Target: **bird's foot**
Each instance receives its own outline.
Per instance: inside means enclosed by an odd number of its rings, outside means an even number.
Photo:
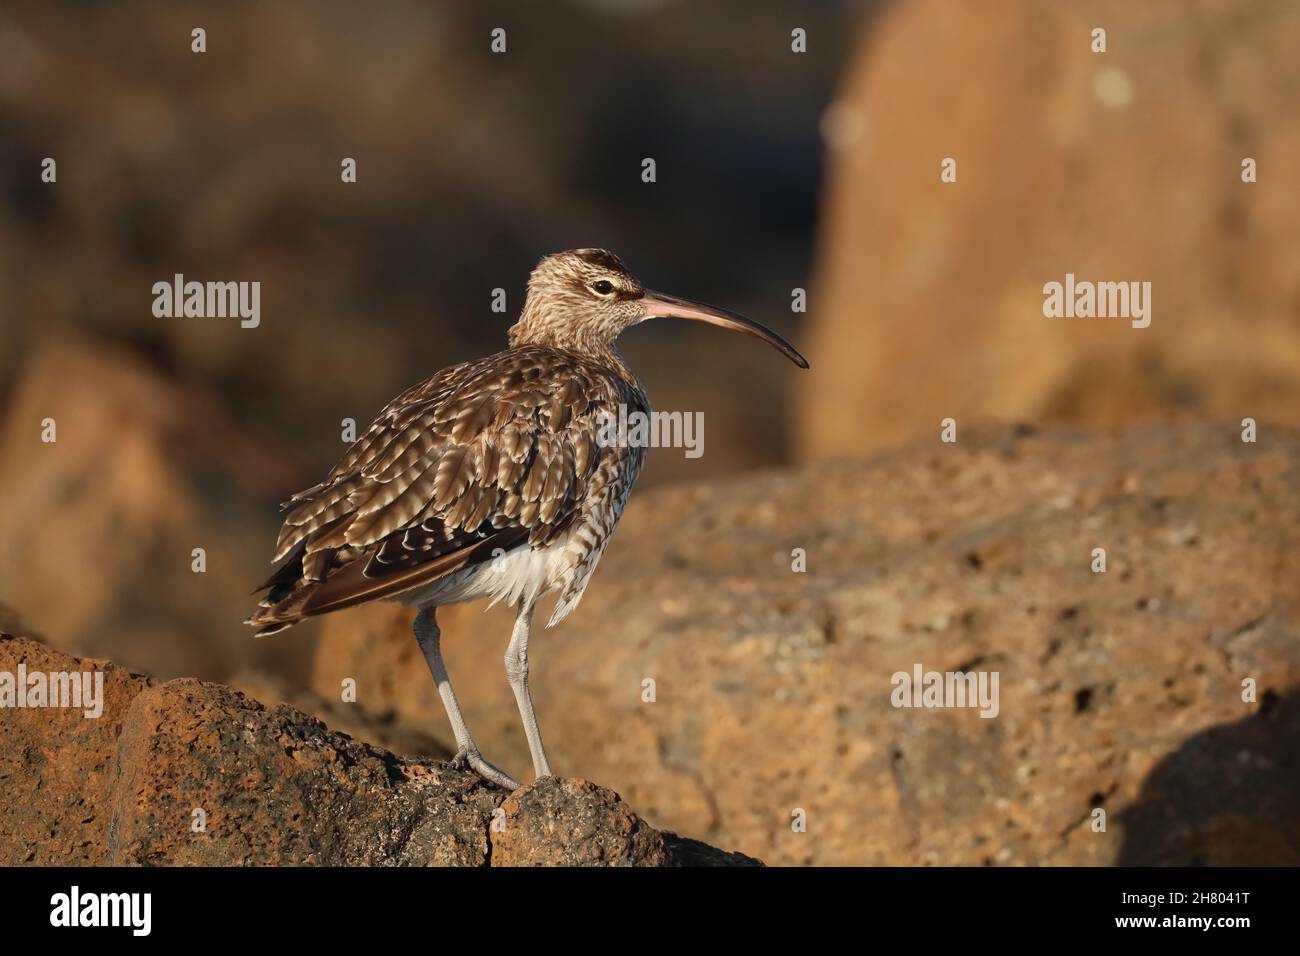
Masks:
[[[520,788],[520,784],[506,773],[499,768],[485,760],[477,750],[460,749],[448,764],[456,769],[463,769],[468,768],[473,770],[486,780],[508,790],[512,791]]]

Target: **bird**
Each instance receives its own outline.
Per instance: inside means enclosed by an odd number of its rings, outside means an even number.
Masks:
[[[508,331],[505,351],[442,369],[394,398],[322,481],[283,502],[284,517],[272,563],[283,562],[253,594],[266,593],[246,622],[263,638],[315,616],[377,600],[393,600],[417,609],[412,628],[450,722],[458,749],[451,763],[511,791],[520,783],[483,757],[462,714],[442,656],[436,610],[447,604],[487,597],[517,609],[504,660],[507,680],[515,696],[537,780],[551,775],[529,687],[529,646],[536,604],[546,593],[558,594],[547,627],[558,625],[575,609],[613,533],[645,460],[646,449],[630,441],[611,440],[608,424],[620,414],[651,413],[645,390],[614,346],[620,333],[647,320],[668,317],[697,321],[755,336],[806,370],[809,362],[777,332],[733,312],[646,289],[616,255],[604,249],[584,248],[547,255],[531,270],[520,315]]]

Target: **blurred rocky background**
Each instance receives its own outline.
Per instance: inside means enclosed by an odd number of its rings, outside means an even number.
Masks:
[[[827,116],[830,150],[808,345],[817,374],[802,378],[795,444],[804,458],[870,452],[937,429],[941,419],[1026,418],[1114,425],[1184,416],[1300,422],[1300,148],[1300,6],[1287,0],[1195,0],[950,3],[940,0],[899,0],[863,34]],[[1122,319],[1043,317],[1043,285],[1071,274],[1084,281],[1151,281],[1152,325],[1134,330]],[[940,162],[957,159],[957,182],[940,182]],[[1107,52],[1092,53],[1092,29],[1106,29]],[[1258,182],[1242,183],[1242,161],[1255,159]]]
[[[536,641],[534,689],[555,768],[616,788],[654,824],[777,863],[1292,863],[1300,859],[1296,490],[1300,480],[1300,7],[1284,0],[893,2],[688,4],[682,0],[357,4],[12,3],[0,20],[0,628],[153,675],[221,681],[408,757],[444,757],[450,736],[402,610],[360,609],[256,643],[238,623],[267,567],[280,499],[316,481],[343,452],[342,419],[364,425],[391,395],[437,368],[501,348],[530,267],[543,252],[586,244],[615,248],[650,285],[740,310],[793,337],[813,363],[804,375],[746,339],[665,322],[631,331],[621,345],[659,408],[705,412],[706,455],[655,449],[621,530],[578,613]],[[510,615],[467,604],[442,613],[450,667],[484,753],[521,774],[528,761],[500,663]],[[890,708],[890,675],[913,664],[1001,670],[1000,718]],[[152,316],[153,282],[186,278],[262,282],[262,324]],[[1043,317],[1044,282],[1151,281],[1153,321]],[[1112,570],[1092,575],[1088,555],[1099,543],[1112,549]],[[939,443],[940,420],[958,420],[958,444]],[[45,156],[58,159],[58,184],[39,181]],[[1109,836],[1089,829],[1096,808],[1111,814]],[[358,183],[340,182],[342,158],[357,158]],[[1258,444],[1239,441],[1244,417],[1259,422]],[[189,52],[193,27],[206,28],[208,53]],[[507,29],[507,53],[489,52],[492,28]],[[358,681],[357,703],[339,702],[344,677]],[[808,289],[807,313],[791,312],[793,288]],[[793,548],[807,549],[807,573],[790,572]],[[656,159],[658,182],[641,183],[642,158]],[[943,158],[957,159],[957,182],[940,182]],[[58,422],[58,443],[40,441],[44,418]],[[791,52],[792,29],[807,30],[807,53]],[[495,287],[507,290],[507,314],[490,311]],[[1241,702],[1244,677],[1259,682],[1256,702]],[[1094,27],[1107,30],[1107,52],[1092,53]],[[793,809],[807,811],[807,833],[790,830]]]

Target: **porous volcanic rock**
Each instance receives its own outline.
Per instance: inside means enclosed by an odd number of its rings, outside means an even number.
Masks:
[[[645,823],[613,792],[584,780],[545,778],[510,795],[501,806],[501,813],[493,828],[493,865],[635,866],[640,865],[758,865],[756,861],[741,854],[722,851],[697,841],[681,839],[674,834],[659,832]]]
[[[0,672],[103,672],[105,689],[102,715],[92,718],[69,708],[5,708],[0,758],[0,864],[219,865],[736,865],[755,862],[661,832],[641,820],[613,793],[586,782],[546,780],[511,795],[485,783],[475,773],[430,761],[410,760],[328,729],[321,721],[285,704],[269,708],[229,688],[188,678],[158,683],[102,661],[80,660],[23,637],[0,635]]]

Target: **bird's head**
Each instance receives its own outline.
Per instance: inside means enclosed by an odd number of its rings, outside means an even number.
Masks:
[[[651,318],[670,317],[699,321],[746,333],[767,342],[804,369],[809,363],[788,341],[764,326],[735,313],[645,289],[616,255],[601,249],[577,249],[544,257],[530,274],[524,307],[517,323],[510,329],[510,345],[537,344],[569,349],[580,353],[604,354],[624,329]]]

